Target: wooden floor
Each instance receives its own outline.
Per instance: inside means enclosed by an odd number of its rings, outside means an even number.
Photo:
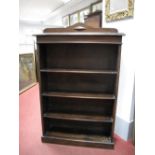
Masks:
[[[39,94],[38,85],[35,85],[35,86],[21,94],[19,100],[20,98],[20,106],[19,104],[20,110],[20,130],[19,128],[20,134],[20,151],[19,155],[134,155],[134,147],[130,142],[126,142],[120,138],[116,135],[115,136],[115,141],[116,145],[114,150],[101,149],[84,147],[80,147],[61,145],[42,143],[41,140],[41,126],[40,111]],[[55,117],[55,115],[46,115],[49,117]],[[81,119],[86,119],[88,118],[83,118],[82,116],[78,118]],[[55,133],[53,134],[57,134],[59,133]],[[98,120],[100,119],[99,117]]]

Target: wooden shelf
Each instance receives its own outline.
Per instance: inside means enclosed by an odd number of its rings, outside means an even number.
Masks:
[[[78,93],[64,92],[45,92],[41,94],[43,95],[42,96],[56,97],[71,98],[81,98],[96,99],[113,99],[113,100],[117,98],[113,95],[107,94],[92,93]]]
[[[114,144],[114,143],[111,137],[108,137],[100,135],[93,135],[81,134],[69,133],[53,131],[51,132],[46,132],[46,134],[42,137],[42,141],[45,142],[61,144],[66,144],[70,145],[70,144],[74,145],[95,147],[99,147],[104,148],[102,147],[109,148],[113,148]]]
[[[93,122],[97,122],[104,123],[102,122],[108,123],[112,123],[113,121],[114,120],[110,117],[101,116],[93,115],[88,115],[74,114],[58,113],[45,113],[43,116],[46,118],[58,119],[65,120],[81,121]]]
[[[50,73],[48,72],[55,73],[73,73],[88,74],[117,74],[117,71],[102,70],[89,70],[75,69],[41,69],[40,72],[46,72]]]

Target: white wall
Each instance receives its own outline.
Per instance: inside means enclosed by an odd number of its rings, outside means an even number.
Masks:
[[[36,33],[41,33],[42,31],[42,23],[38,22],[35,23],[23,21],[20,20],[19,23],[19,53],[33,53],[34,51],[34,45],[35,37],[31,36]]]
[[[107,23],[105,20],[105,1],[103,1],[103,27],[112,27],[116,28],[121,32],[125,33],[126,34],[123,38],[122,52],[121,59],[120,75],[119,86],[118,96],[117,111],[117,116],[128,122],[132,121],[133,117],[133,116],[130,116],[130,114],[134,115],[131,112],[132,109],[133,111],[132,101],[134,81],[135,59],[134,61],[135,53],[135,48],[134,46],[137,41],[135,37],[136,32],[135,25],[136,18],[137,18],[135,13],[134,18],[130,18],[128,19],[111,22]]]
[[[62,21],[62,17],[66,15],[70,14],[76,11],[86,7],[95,2],[99,0],[74,0],[72,1],[71,1],[64,6],[52,13],[52,15],[48,15],[50,16],[44,21],[44,25],[56,25],[63,26]]]
[[[19,52],[20,54],[25,53],[33,53],[34,51],[34,42],[36,41],[34,36],[33,35],[35,34],[42,33],[44,28],[49,27],[61,27],[55,24],[51,25],[46,25],[42,23],[44,22],[36,22],[24,21],[20,20],[19,23]]]
[[[137,38],[135,37],[136,33],[136,29],[135,24],[137,18],[136,14],[136,10],[134,13],[134,18],[130,18],[122,20],[110,22],[107,23],[105,20],[105,1],[103,1],[103,19],[102,23],[103,27],[111,27],[116,28],[121,32],[125,33],[126,34],[123,38],[122,50],[121,59],[120,72],[119,87],[118,92],[117,111],[116,113],[117,117],[115,129],[116,133],[124,139],[126,140],[131,137],[132,133],[132,128],[134,116],[134,97],[133,93],[134,87],[134,82],[135,62],[135,45],[137,41]],[[135,8],[137,8],[136,2],[135,4]]]
[[[20,20],[19,23],[19,53],[27,53],[34,52],[34,44],[35,38],[31,35],[38,33],[42,33],[42,30],[47,27],[62,27],[62,17],[68,14],[75,12],[75,11],[83,8],[98,0],[89,0],[85,1],[81,0],[77,0],[75,1],[71,1],[59,9],[57,10],[46,18],[47,19],[42,22],[35,22],[24,21]]]

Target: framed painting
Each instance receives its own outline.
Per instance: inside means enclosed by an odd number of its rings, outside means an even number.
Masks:
[[[28,89],[36,84],[37,80],[36,79],[36,71],[35,62],[34,55],[33,53],[29,53],[27,54],[20,54],[19,57],[19,93],[21,93]]]
[[[134,8],[134,0],[106,0],[105,13],[106,11],[105,15],[106,13],[106,20],[107,22],[117,20],[124,19],[128,17],[132,17],[133,16]]]

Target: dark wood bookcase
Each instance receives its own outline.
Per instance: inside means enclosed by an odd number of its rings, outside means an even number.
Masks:
[[[80,24],[77,24],[68,28],[49,28],[45,29],[43,34],[37,34],[37,46],[36,57],[38,77],[40,86],[41,117],[42,123],[42,142],[82,146],[106,148],[114,148],[114,137],[113,139],[116,105],[119,74],[120,58],[121,53],[122,35],[124,34],[118,33],[116,29],[104,28],[106,29],[98,28],[92,28],[88,26]]]

